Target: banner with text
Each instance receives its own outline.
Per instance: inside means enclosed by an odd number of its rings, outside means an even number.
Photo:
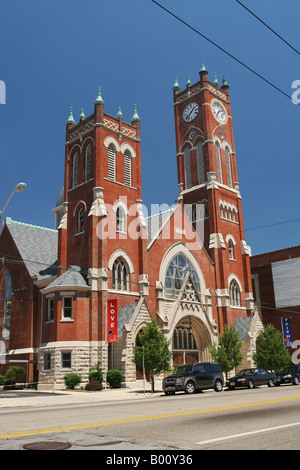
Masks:
[[[284,340],[284,343],[286,347],[292,347],[292,342],[293,344],[292,338],[291,325],[291,321],[290,317],[283,317],[281,318],[282,322],[282,328]]]
[[[107,343],[112,343],[117,342],[117,299],[107,300]]]

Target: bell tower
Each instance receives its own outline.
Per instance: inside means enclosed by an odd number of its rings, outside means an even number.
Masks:
[[[188,75],[185,89],[181,90],[176,77],[173,89],[177,165],[179,198],[185,208],[192,208],[188,212],[194,227],[197,231],[197,222],[201,220],[204,225],[203,245],[215,266],[215,273],[217,301],[222,310],[223,322],[228,323],[231,319],[229,306],[233,302],[228,297],[230,286],[230,277],[236,279],[241,293],[241,301],[239,306],[247,309],[249,313],[252,306],[252,291],[249,256],[250,249],[245,240],[241,198],[239,188],[229,88],[224,75],[221,87],[215,74],[213,83],[208,80],[208,73],[202,61],[199,81],[193,85]]]

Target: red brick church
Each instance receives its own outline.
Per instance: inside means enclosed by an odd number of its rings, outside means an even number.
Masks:
[[[135,383],[141,376],[131,359],[140,333],[153,317],[158,320],[165,335],[171,342],[173,364],[209,360],[209,346],[216,341],[225,324],[232,324],[243,330],[253,324],[254,308],[250,267],[250,249],[245,240],[241,196],[239,187],[229,90],[226,80],[219,86],[217,79],[208,82],[208,74],[202,62],[199,81],[193,85],[188,78],[185,89],[181,90],[176,79],[173,88],[173,100],[175,119],[176,156],[178,175],[178,196],[173,206],[157,213],[146,213],[142,200],[140,120],[136,108],[130,123],[124,121],[120,108],[116,118],[107,114],[100,89],[94,105],[94,113],[87,117],[82,112],[76,125],[71,111],[66,127],[64,187],[59,196],[54,211],[56,222],[55,230],[20,223],[7,218],[0,233],[0,286],[1,290],[0,317],[2,340],[2,371],[12,360],[27,363],[29,381],[38,380],[39,384],[63,383],[63,376],[70,371],[79,372],[85,382],[90,367],[98,361],[123,371],[125,384]],[[117,299],[117,341],[107,345],[107,300]],[[249,350],[248,345],[245,350],[245,361]]]

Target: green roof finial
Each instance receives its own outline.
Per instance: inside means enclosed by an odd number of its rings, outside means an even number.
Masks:
[[[216,74],[215,73],[214,80],[214,84],[215,86],[219,85]]]
[[[85,115],[83,109],[82,107],[80,117],[80,121],[84,120],[85,119]]]
[[[134,108],[134,114],[131,120],[131,122],[139,122],[141,120],[138,115],[137,110],[137,106],[135,103]]]
[[[101,95],[101,88],[99,85],[98,91],[98,95],[96,101],[94,103],[95,105],[99,104],[103,104],[104,105],[105,103],[102,98]]]
[[[192,83],[190,79],[190,77],[188,74],[187,79],[186,85],[187,87],[192,85]]]
[[[200,72],[204,72],[207,73],[207,70],[206,69],[203,61],[201,61],[201,68]]]
[[[66,124],[72,124],[76,125],[76,123],[74,119],[72,111],[72,107],[70,107],[70,114],[68,120],[67,119]]]
[[[223,75],[223,79],[222,86],[228,86],[228,83],[227,83],[225,75]]]
[[[122,118],[123,116],[120,105],[119,108],[117,115],[118,119],[120,116]]]
[[[180,90],[180,88],[176,75],[175,78],[174,84],[172,88],[174,90]]]

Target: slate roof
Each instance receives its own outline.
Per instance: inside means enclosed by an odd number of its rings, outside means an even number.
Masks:
[[[247,338],[247,334],[249,331],[253,317],[248,317],[238,317],[236,320],[234,327],[235,330],[238,331],[239,335],[240,341],[245,342]]]
[[[30,276],[36,277],[40,280],[49,278],[56,275],[57,257],[58,234],[57,230],[50,229],[46,228],[14,221],[10,218],[6,217],[5,221],[6,225],[25,264]]]
[[[119,308],[118,313],[118,337],[122,336],[123,334],[123,328],[125,324],[129,323],[136,307],[136,303],[132,305],[123,305]]]
[[[87,280],[87,278],[85,274],[81,272],[81,268],[78,266],[70,266],[67,271],[66,271],[60,276],[47,286],[47,290],[52,289],[56,287],[65,288],[72,287],[76,288],[77,287],[89,287]]]

